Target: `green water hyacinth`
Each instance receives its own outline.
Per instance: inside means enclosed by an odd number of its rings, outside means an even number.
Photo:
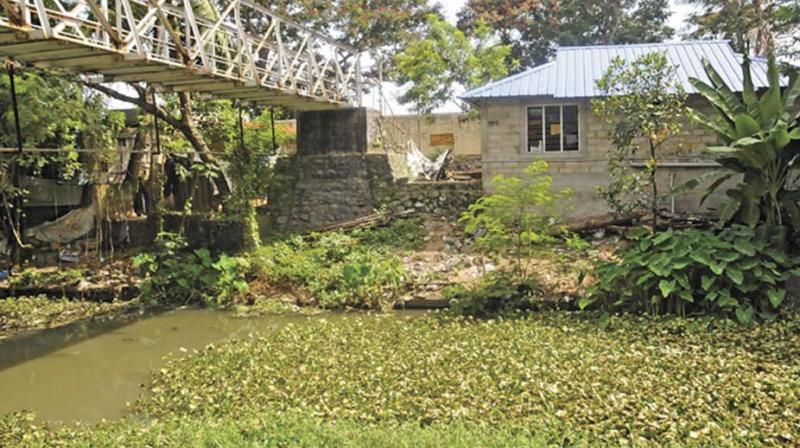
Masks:
[[[775,446],[796,443],[800,428],[800,321],[793,319],[746,328],[717,320],[653,320],[641,317],[612,317],[603,324],[584,314],[545,312],[502,319],[481,320],[433,315],[404,319],[374,316],[350,317],[294,326],[275,334],[210,346],[184,359],[170,361],[151,381],[148,394],[133,406],[137,413],[161,420],[179,415],[187,418],[243,421],[268,412],[292,412],[329,422],[352,422],[368,428],[410,424],[425,427],[475,423],[547,436],[528,446]]]

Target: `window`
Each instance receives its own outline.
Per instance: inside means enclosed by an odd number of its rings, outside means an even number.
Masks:
[[[528,152],[540,151],[555,152],[579,151],[579,110],[577,105],[553,105],[551,106],[542,106],[528,107],[527,112]]]

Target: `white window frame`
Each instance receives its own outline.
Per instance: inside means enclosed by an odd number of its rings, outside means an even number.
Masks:
[[[569,154],[580,153],[582,149],[581,138],[583,133],[581,123],[581,106],[577,103],[552,103],[550,104],[539,104],[526,106],[524,110],[525,126],[525,151],[529,154],[537,153],[548,154]],[[578,146],[577,150],[564,151],[564,144],[563,119],[563,107],[575,106],[577,110],[578,142]],[[546,107],[559,107],[559,123],[561,127],[560,140],[560,149],[557,151],[546,151]],[[539,108],[542,113],[542,144],[540,150],[531,150],[530,144],[529,125],[529,110],[532,108]]]

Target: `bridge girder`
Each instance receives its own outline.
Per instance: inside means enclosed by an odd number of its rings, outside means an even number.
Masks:
[[[0,0],[0,55],[41,68],[64,69],[88,75],[100,74],[108,81],[149,82],[167,90],[203,92],[224,98],[285,104],[298,109],[336,108],[360,105],[362,97],[362,78],[359,52],[280,16],[250,0],[226,0],[214,3],[213,17],[202,17],[189,0],[46,0]]]

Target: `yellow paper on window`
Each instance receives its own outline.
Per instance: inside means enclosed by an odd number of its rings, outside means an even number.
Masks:
[[[561,128],[560,124],[556,123],[550,125],[550,135],[559,135],[561,132]]]

